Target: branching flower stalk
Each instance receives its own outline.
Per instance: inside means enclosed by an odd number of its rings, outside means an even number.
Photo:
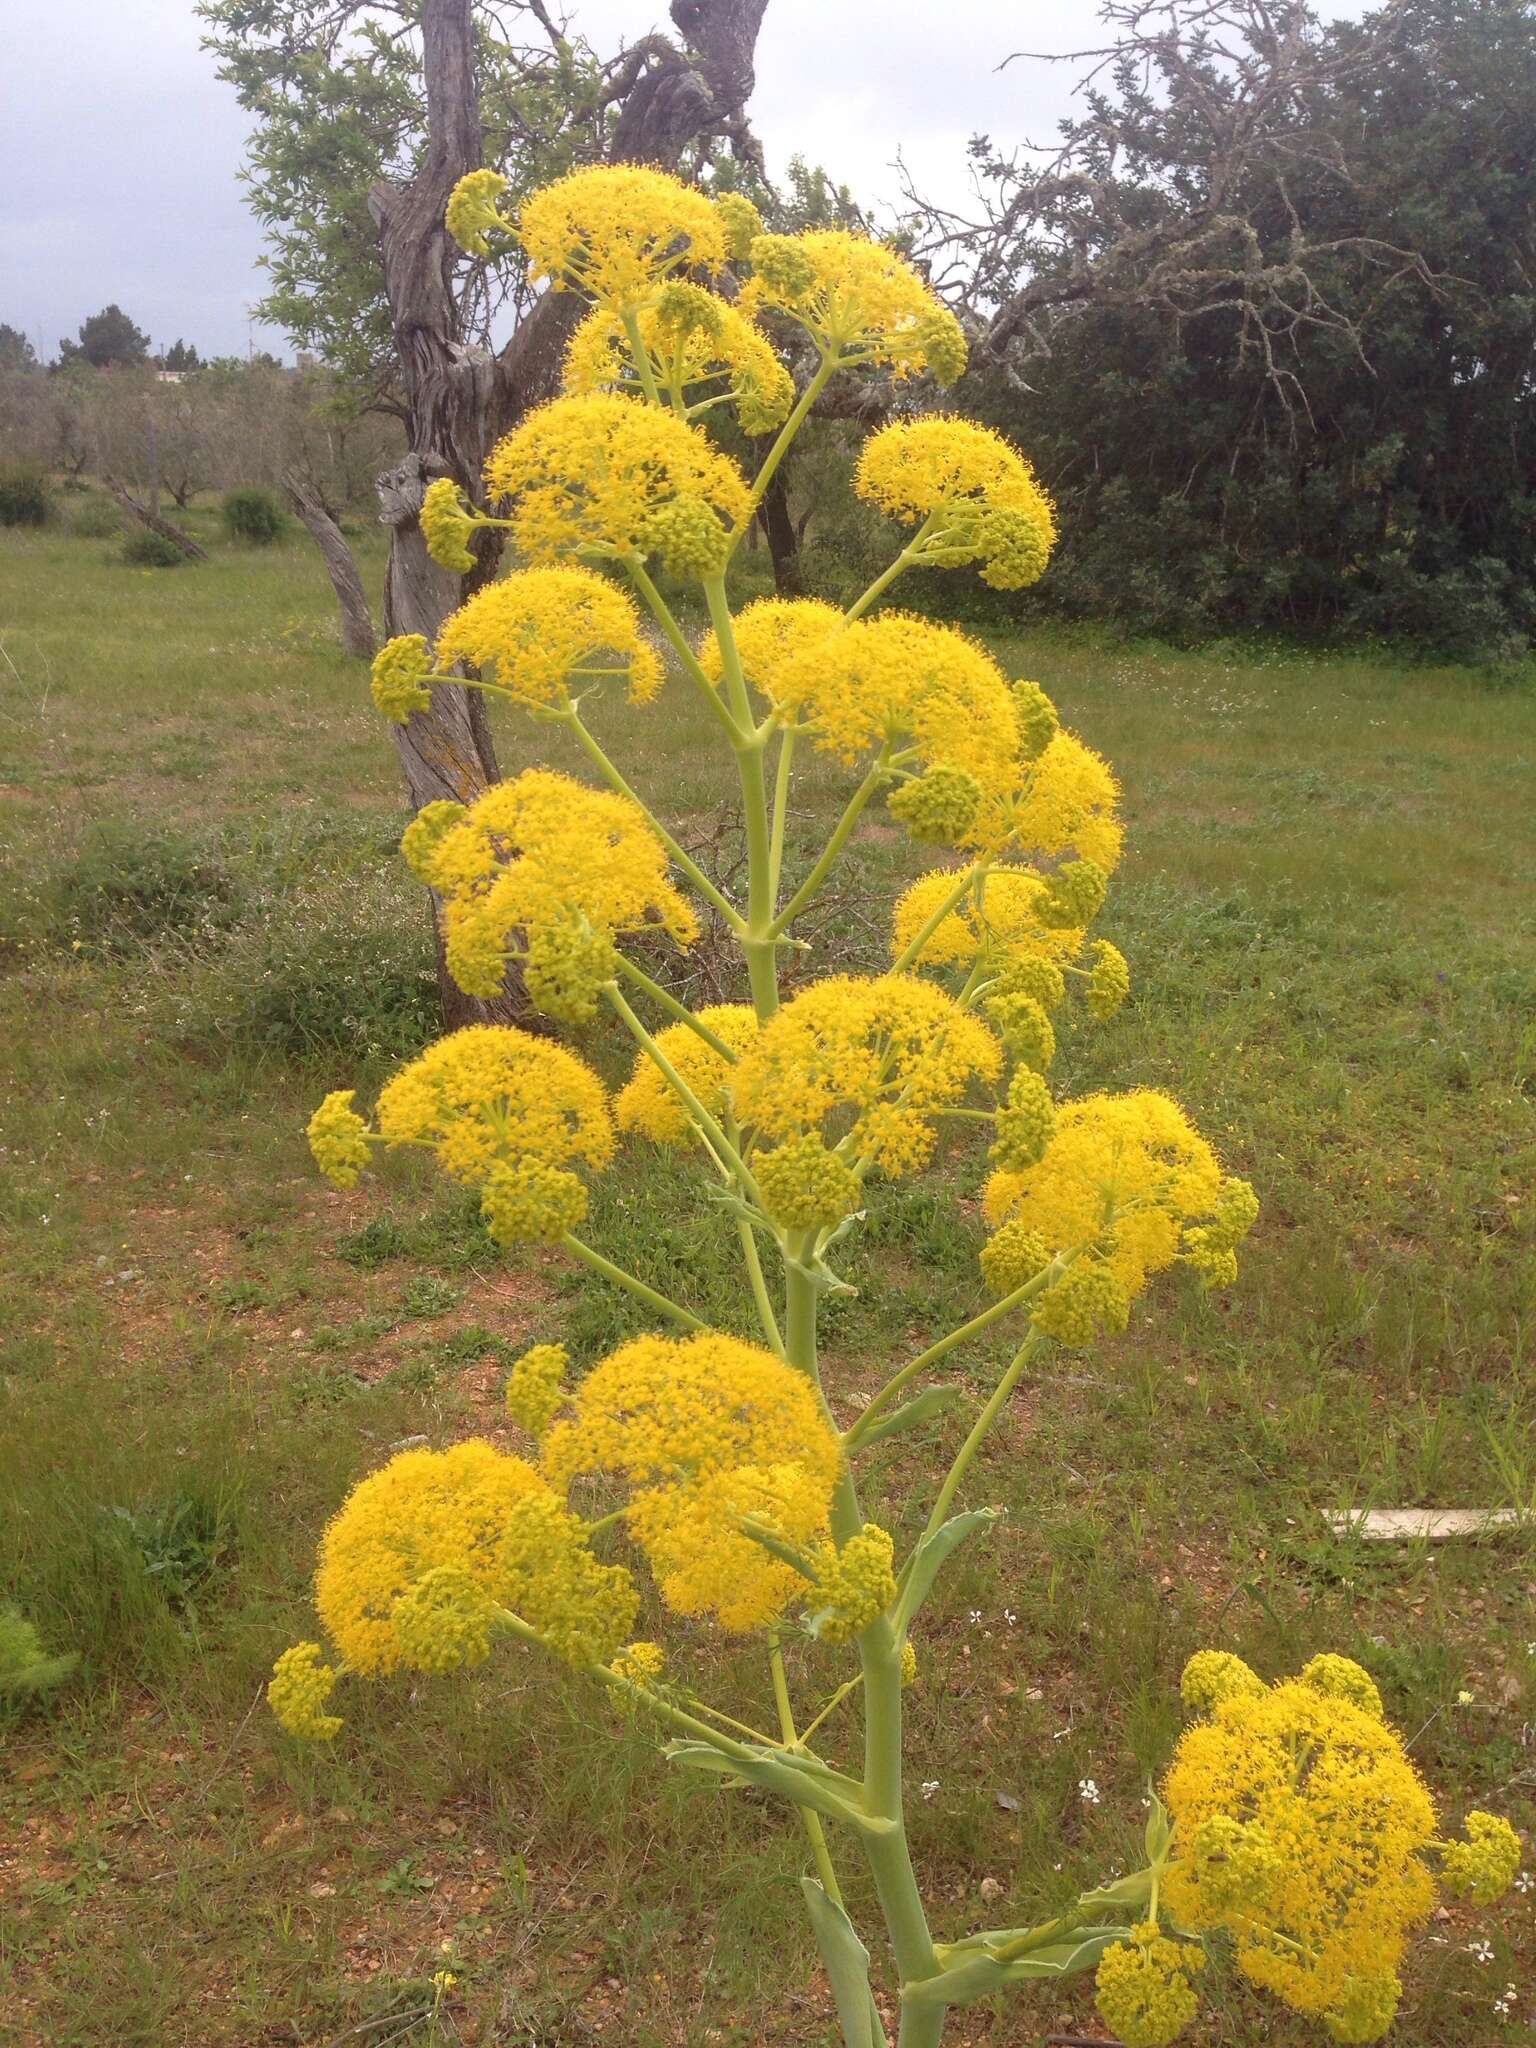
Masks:
[[[519,566],[466,601],[437,638],[389,642],[372,673],[378,709],[405,722],[463,669],[497,700],[570,731],[603,786],[533,766],[466,806],[429,804],[406,829],[402,854],[439,897],[448,967],[469,993],[496,991],[514,961],[538,1010],[588,1037],[617,1028],[633,1045],[631,1074],[615,1094],[576,1051],[508,1026],[459,1030],[401,1069],[365,1120],[346,1089],[326,1097],[308,1127],[319,1167],[350,1187],[380,1146],[430,1148],[449,1177],[474,1190],[497,1243],[548,1243],[645,1304],[658,1325],[573,1376],[562,1346],[535,1344],[510,1370],[506,1410],[529,1455],[477,1441],[400,1453],[358,1486],[322,1537],[315,1602],[338,1661],[309,1641],[279,1658],[269,1697],[292,1734],[332,1741],[339,1678],[472,1667],[506,1639],[564,1661],[658,1731],[674,1764],[771,1795],[799,1818],[811,1867],[801,1883],[848,2048],[885,2048],[890,2038],[838,1870],[862,1858],[884,1923],[898,2048],[937,2048],[952,2010],[1019,1985],[1094,1971],[1101,2013],[1129,2048],[1160,2048],[1191,2021],[1208,1939],[1224,1942],[1244,1974],[1347,2042],[1377,2039],[1398,2004],[1397,1961],[1442,1887],[1487,1900],[1512,1876],[1519,1843],[1505,1820],[1473,1812],[1466,1841],[1440,1841],[1431,1802],[1363,1669],[1326,1655],[1272,1687],[1226,1653],[1200,1652],[1183,1677],[1193,1721],[1151,1806],[1143,1867],[1031,1925],[938,1939],[909,1852],[903,1767],[903,1694],[921,1678],[921,1614],[948,1559],[999,1512],[965,1503],[986,1439],[1041,1354],[1124,1330],[1132,1300],[1176,1264],[1225,1287],[1259,1206],[1168,1096],[1144,1089],[1058,1100],[1047,1079],[1059,1032],[1114,1014],[1130,984],[1119,950],[1090,934],[1121,850],[1115,777],[1031,680],[1012,681],[981,645],[880,602],[909,565],[975,566],[998,589],[1034,582],[1055,543],[1054,512],[1021,455],[991,431],[938,413],[898,419],[866,442],[855,487],[915,536],[852,608],[770,598],[733,611],[726,573],[770,477],[827,379],[868,367],[948,383],[965,364],[960,329],[897,253],[842,231],[770,236],[740,196],[712,200],[656,172],[578,170],[502,221],[492,174],[478,173],[458,210],[475,235],[518,236],[537,275],[592,302],[567,357],[567,395],[533,413],[491,453],[484,513],[440,482],[422,509],[429,547],[452,568],[477,523],[505,525]],[[887,1185],[928,1168],[942,1132],[988,1144],[980,1273],[994,1300],[901,1364],[856,1413],[819,1341],[819,1312]],[[692,1152],[738,1251],[760,1342],[728,1336],[586,1241],[589,1185],[624,1140]],[[656,634],[734,761],[748,861],[744,901],[702,871],[593,733],[587,706],[620,687],[643,705],[664,685]],[[870,808],[877,800],[936,861],[893,905],[888,970],[780,989],[785,950]],[[876,1443],[974,1405],[947,1462],[900,1510],[906,1545],[862,1513],[858,1465]],[[716,911],[739,952],[745,1000],[693,1009],[624,952],[638,934],[686,952],[701,930],[690,892]],[[763,1637],[775,1733],[693,1692],[688,1645],[708,1629]],[[786,831],[796,767],[811,749],[839,764],[850,787],[823,849],[795,876]],[[752,436],[780,430],[756,479],[747,478],[698,424],[727,406]],[[818,365],[798,399],[761,316],[801,327]],[[655,579],[696,584],[709,627],[695,645]],[[644,1565],[677,1640],[635,1639]],[[979,1406],[949,1367],[998,1353]],[[801,1666],[822,1697],[796,1704]]]

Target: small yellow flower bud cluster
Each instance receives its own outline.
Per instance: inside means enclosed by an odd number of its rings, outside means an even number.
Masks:
[[[1060,720],[1054,704],[1042,687],[1035,681],[1021,680],[1014,684],[1012,694],[1019,728],[1021,750],[1026,760],[1036,761],[1043,755],[1060,730]]]
[[[1037,914],[1042,924],[1059,929],[1081,929],[1091,923],[1101,909],[1107,893],[1108,876],[1095,861],[1079,859],[1066,862],[1048,878],[1046,889],[1037,906]]]
[[[445,1564],[429,1569],[407,1586],[394,1603],[390,1616],[403,1659],[410,1667],[430,1674],[477,1666],[489,1656],[494,1634],[495,1604],[483,1584],[461,1565]]]
[[[1004,992],[989,996],[985,1004],[986,1014],[1012,1059],[1041,1076],[1049,1068],[1056,1055],[1056,1037],[1050,1018],[1042,1004],[1031,995],[1020,992]]]
[[[1181,1679],[1181,1696],[1186,1706],[1194,1713],[1209,1714],[1226,1701],[1246,1696],[1257,1697],[1264,1692],[1263,1682],[1244,1661],[1232,1653],[1207,1650],[1197,1652],[1186,1662]]]
[[[725,240],[727,255],[735,261],[747,258],[752,241],[763,232],[762,216],[754,203],[744,195],[736,192],[722,192],[716,196],[714,204]]]
[[[369,1163],[370,1151],[365,1120],[351,1108],[356,1090],[342,1090],[329,1092],[309,1120],[306,1131],[311,1152],[319,1169],[338,1187],[349,1188],[356,1185],[361,1173]]]
[[[1241,1821],[1230,1814],[1210,1814],[1192,1831],[1189,1852],[1202,1893],[1213,1910],[1228,1912],[1257,1905],[1282,1874],[1280,1854],[1265,1828],[1258,1823]]]
[[[612,1659],[609,1668],[617,1676],[634,1686],[654,1690],[665,1668],[666,1656],[662,1646],[652,1641],[642,1640],[626,1644]],[[635,1715],[641,1704],[630,1695],[620,1692],[611,1696],[625,1718]]]
[[[428,802],[417,812],[402,834],[399,848],[403,859],[417,879],[430,885],[436,852],[446,834],[467,816],[467,806],[444,798]]]
[[[1325,1695],[1343,1700],[1377,1720],[1385,1720],[1385,1709],[1379,1689],[1369,1673],[1354,1660],[1335,1653],[1320,1653],[1308,1661],[1299,1674],[1300,1682]]]
[[[1522,1839],[1507,1819],[1479,1810],[1471,1810],[1466,1817],[1467,1841],[1450,1841],[1442,1847],[1442,1879],[1446,1889],[1455,1896],[1467,1898],[1478,1904],[1492,1904],[1512,1885],[1520,1864]]]
[[[467,253],[483,257],[491,253],[490,235],[510,235],[512,227],[499,210],[497,202],[508,189],[508,179],[490,169],[485,168],[466,173],[454,187],[445,212],[445,224],[449,233]]]
[[[980,1266],[989,1290],[1000,1299],[1025,1285],[1049,1264],[1051,1255],[1043,1240],[1018,1219],[1003,1224],[981,1249]]]
[[[1257,1197],[1248,1182],[1232,1176],[1221,1184],[1211,1220],[1193,1227],[1185,1233],[1183,1257],[1200,1272],[1206,1288],[1230,1285],[1237,1273],[1236,1247],[1247,1237],[1260,1211]]]
[[[266,1692],[269,1705],[284,1730],[306,1741],[329,1741],[341,1730],[342,1720],[324,1710],[338,1679],[338,1672],[325,1662],[322,1646],[309,1640],[293,1646],[278,1657]]]
[[[774,1220],[792,1231],[831,1229],[857,1210],[862,1199],[861,1183],[851,1168],[824,1144],[817,1132],[806,1132],[754,1157],[753,1170],[767,1210]]]
[[[580,1026],[591,1023],[596,1015],[603,986],[618,977],[618,953],[610,932],[573,919],[530,929],[523,965],[524,986],[533,1005],[554,1020]]]
[[[657,555],[666,570],[676,577],[702,579],[722,572],[731,550],[731,534],[703,498],[680,494],[661,505],[645,519],[636,536],[640,551]]]
[[[1006,1171],[1023,1172],[1042,1160],[1055,1122],[1055,1104],[1043,1076],[1025,1065],[1011,1079],[1006,1104],[996,1113],[997,1136],[987,1155]]]
[[[1123,1285],[1108,1265],[1086,1258],[1080,1260],[1032,1303],[1032,1325],[1068,1347],[1086,1347],[1101,1335],[1119,1333],[1127,1327],[1130,1303]]]
[[[1100,1021],[1107,1021],[1117,1013],[1129,994],[1130,984],[1129,966],[1121,952],[1108,941],[1100,940],[1094,943],[1094,963],[1090,972],[1087,1003],[1090,1013]]]
[[[753,239],[747,251],[754,273],[741,294],[743,310],[780,312],[803,326],[824,353],[845,364],[863,363],[887,365],[898,379],[925,371],[941,384],[952,383],[964,370],[968,350],[959,323],[906,261],[884,245],[841,229],[816,229],[793,236],[762,234]]]
[[[993,982],[991,1000],[1001,1000],[1014,995],[1027,996],[1048,1013],[1060,1004],[1065,994],[1065,978],[1061,969],[1050,959],[1020,952],[1005,957]]]
[[[419,521],[428,552],[435,563],[451,573],[468,574],[475,568],[475,559],[469,548],[469,535],[486,522],[472,513],[460,488],[450,477],[433,480],[424,492]]]
[[[916,1652],[910,1638],[903,1638],[900,1649],[900,1662],[901,1684],[903,1689],[911,1687],[918,1681],[918,1661]]]
[[[1115,1943],[1105,1950],[1096,1972],[1095,1989],[1098,2011],[1127,2048],[1167,2048],[1198,2014],[1199,2001],[1193,1980],[1205,1963],[1201,1949],[1163,1936],[1154,1921],[1136,1927],[1127,1941]]]
[[[955,845],[961,843],[974,822],[982,801],[982,790],[975,777],[966,770],[949,763],[937,762],[920,776],[899,784],[888,798],[888,807],[918,844]]]
[[[508,1376],[504,1392],[505,1406],[510,1417],[537,1438],[543,1435],[565,1402],[564,1378],[568,1364],[567,1350],[559,1344],[540,1344],[532,1347],[515,1361]]]
[[[431,691],[425,679],[432,674],[432,662],[425,637],[421,635],[401,635],[388,640],[374,659],[371,670],[371,693],[377,709],[394,723],[405,724],[415,712],[430,709]]]
[[[575,1174],[536,1158],[528,1157],[494,1168],[481,1189],[481,1212],[491,1237],[504,1247],[519,1243],[557,1243],[584,1219],[588,1205],[587,1190]]]
[[[818,1574],[813,1598],[818,1604],[810,1625],[819,1639],[834,1644],[850,1642],[890,1606],[897,1592],[893,1566],[894,1544],[890,1533],[870,1522],[849,1538],[840,1551],[828,1546],[817,1556]]]

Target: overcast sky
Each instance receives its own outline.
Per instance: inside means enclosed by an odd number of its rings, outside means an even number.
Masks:
[[[248,309],[262,294],[261,235],[239,182],[246,120],[200,43],[190,0],[58,0],[25,8],[5,6],[5,83],[0,89],[0,320],[22,329],[47,358],[90,312],[116,300],[161,347],[182,336],[206,353],[244,352],[249,342],[287,352],[283,339],[251,322]],[[1098,40],[1092,0],[770,0],[758,49],[758,88],[750,111],[774,169],[798,151],[873,201],[895,196],[891,165],[899,149],[929,190],[957,198],[967,190],[964,143],[979,128],[1002,140],[1047,137],[1066,102],[1071,70],[1020,61],[999,75],[995,66],[1021,44],[1066,51]],[[602,53],[667,22],[664,0],[569,0],[572,21]]]

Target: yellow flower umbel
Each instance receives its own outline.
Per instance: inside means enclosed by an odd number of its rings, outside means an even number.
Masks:
[[[622,1346],[596,1367],[577,1389],[569,1417],[554,1424],[544,1444],[543,1467],[558,1486],[585,1474],[608,1474],[628,1485],[627,1527],[646,1555],[667,1605],[683,1614],[713,1615],[723,1627],[742,1632],[771,1621],[806,1584],[800,1574],[750,1537],[743,1522],[760,1525],[780,1540],[807,1550],[826,1537],[832,1488],[841,1466],[841,1448],[810,1380],[766,1351],[712,1330],[682,1338],[644,1337]]]
[[[891,1534],[875,1523],[865,1523],[839,1550],[827,1545],[817,1556],[817,1577],[812,1597],[815,1609],[811,1619],[811,1630],[820,1640],[835,1644],[850,1641],[872,1623],[896,1600],[897,1584],[893,1568],[894,1546]]]
[[[609,393],[556,399],[535,410],[494,448],[486,466],[487,487],[494,497],[512,501],[509,522],[515,546],[534,563],[548,563],[572,553],[619,559],[656,553],[677,574],[705,574],[724,567],[733,527],[746,520],[750,505],[747,485],[738,467],[714,448],[702,431],[669,413]]]
[[[1098,1966],[1095,1982],[1096,2002],[1101,2015],[1127,2048],[1167,2048],[1197,2015],[1199,2000],[1192,1980],[1205,1963],[1201,1950],[1163,1935],[1154,1921],[1135,1927],[1128,1940],[1107,1947]]]
[[[991,429],[951,416],[931,415],[889,425],[866,441],[853,481],[857,494],[903,524],[921,524],[914,560],[948,567],[979,561],[982,580],[997,589],[1018,589],[1040,580],[1057,539],[1053,508],[1021,454]]]
[[[357,1486],[324,1532],[316,1578],[316,1606],[327,1632],[354,1671],[373,1678],[404,1668],[442,1670],[480,1661],[489,1650],[497,1609],[509,1610],[542,1634],[559,1653],[577,1662],[607,1662],[629,1631],[637,1606],[636,1589],[627,1571],[598,1563],[589,1550],[585,1530],[535,1468],[476,1439],[442,1452],[418,1449],[403,1451]]]
[[[1040,1238],[1052,1253],[1085,1244],[1128,1299],[1140,1292],[1150,1276],[1201,1249],[1195,1232],[1211,1230],[1234,1185],[1226,1180],[1216,1156],[1176,1102],[1154,1090],[1135,1090],[1121,1095],[1095,1094],[1059,1105],[1048,1144],[1039,1163],[1023,1171],[998,1171],[986,1182],[983,1213],[994,1226],[1015,1219]]]
[[[1119,782],[1106,762],[1072,733],[1058,732],[1024,777],[1007,812],[1006,822],[993,828],[1023,851],[1054,857],[1074,856],[1092,862],[1107,875],[1119,864],[1124,834],[1118,818]]]
[[[753,275],[742,291],[741,304],[750,314],[768,310],[787,316],[805,329],[825,356],[844,364],[876,364],[889,367],[898,379],[925,371],[943,385],[955,381],[965,369],[967,347],[958,322],[906,261],[886,246],[845,230],[817,229],[793,236],[759,235],[749,246]]]
[[[441,893],[446,960],[455,980],[469,993],[492,996],[500,989],[510,958],[526,960],[530,995],[553,1014],[578,1022],[591,1018],[600,985],[614,975],[613,938],[654,926],[685,947],[698,935],[694,912],[668,879],[668,854],[638,805],[626,796],[591,789],[553,770],[531,769],[491,788],[471,806],[451,813],[433,806],[408,831],[401,848],[418,876]]]
[[[267,1700],[282,1728],[304,1741],[331,1741],[344,1725],[341,1718],[325,1711],[340,1674],[325,1661],[322,1645],[306,1641],[293,1646],[277,1659],[267,1690]]]
[[[632,702],[645,703],[653,698],[663,678],[660,660],[642,631],[639,615],[625,591],[585,568],[546,568],[519,571],[481,589],[445,621],[437,636],[436,661],[441,668],[460,661],[481,669],[495,685],[528,709],[562,709],[569,703],[572,680],[622,678]]]
[[[725,260],[725,226],[718,210],[698,190],[665,173],[637,166],[615,165],[578,169],[542,188],[523,203],[516,231],[529,257],[533,278],[548,278],[556,289],[572,288],[620,314],[636,312],[650,301],[664,281],[682,268],[718,269]]]
[[[636,1056],[630,1078],[614,1099],[615,1120],[620,1131],[634,1131],[659,1143],[682,1144],[694,1134],[690,1111],[648,1051],[642,1049]],[[687,1023],[667,1026],[655,1035],[655,1045],[704,1108],[714,1116],[725,1108],[725,1091],[732,1063]],[[757,1035],[757,1020],[749,1005],[709,1005],[696,1012],[698,1021],[720,1042],[739,1055]]]
[[[499,208],[498,201],[508,189],[508,179],[493,170],[482,168],[465,174],[454,187],[445,214],[446,229],[466,252],[483,257],[491,253],[491,238],[509,235],[512,227]]]
[[[487,1222],[499,1240],[557,1240],[586,1213],[587,1192],[572,1166],[602,1169],[611,1158],[615,1139],[605,1090],[595,1073],[567,1049],[512,1027],[471,1025],[440,1040],[400,1071],[381,1093],[377,1107],[377,1142],[429,1146],[449,1175],[480,1192]],[[315,1138],[311,1138],[318,1164],[343,1186],[356,1179],[354,1155],[338,1156],[329,1122]],[[354,1117],[359,1131],[347,1137],[366,1135],[368,1127]],[[340,1098],[331,1096],[315,1121]]]
[[[329,1092],[309,1120],[306,1132],[312,1156],[320,1170],[337,1186],[345,1189],[356,1185],[361,1173],[369,1163],[370,1149],[367,1122],[351,1107],[357,1097],[355,1089]]]
[[[760,598],[747,605],[734,622],[734,637],[746,680],[770,703],[782,709],[788,705],[784,690],[786,678],[798,672],[797,663],[843,627],[844,615],[836,606],[819,599]],[[722,679],[722,660],[716,634],[711,630],[700,645],[699,661],[706,675],[717,684]]]
[[[564,1376],[569,1362],[565,1348],[558,1344],[540,1344],[532,1347],[514,1362],[503,1392],[508,1415],[536,1437],[542,1436],[565,1402]]]
[[[984,794],[1000,798],[1018,780],[1018,729],[1006,678],[987,652],[962,634],[907,614],[893,612],[852,624],[824,639],[812,640],[798,656],[783,664],[777,676],[777,702],[794,710],[820,746],[848,764],[884,744],[909,743],[920,761],[966,770]]]
[[[1023,990],[1048,1010],[1061,1001],[1066,986],[1061,970],[1077,956],[1083,942],[1083,932],[1041,924],[1038,911],[1049,890],[1046,880],[1033,870],[1000,866],[991,871],[931,930],[913,964],[927,966],[983,964],[988,980],[1000,980],[1002,988]],[[900,957],[955,889],[955,872],[938,868],[918,878],[897,901],[892,918],[891,957]]]
[[[1340,1695],[1338,1659],[1329,1659],[1325,1691],[1301,1678],[1266,1687],[1252,1676],[1223,1683],[1205,1718],[1183,1735],[1162,1792],[1175,1827],[1175,1859],[1166,1874],[1164,1894],[1171,1914],[1193,1932],[1227,1931],[1241,1972],[1304,2014],[1321,2019],[1337,2041],[1366,2042],[1380,2037],[1390,2023],[1399,1995],[1396,1971],[1408,1933],[1433,1907],[1435,1886],[1424,1855],[1434,1840],[1434,1806],[1398,1735],[1375,1712]]]
[[[764,434],[781,424],[794,403],[793,382],[763,332],[726,300],[698,286],[679,283],[667,286],[654,303],[635,316],[639,337],[653,383],[694,415],[730,402],[745,433]],[[638,393],[642,386],[631,356],[632,344],[622,317],[600,305],[584,321],[567,348],[563,388],[578,395],[607,389]]]
[[[875,978],[831,977],[797,995],[763,1026],[730,1076],[729,1091],[737,1119],[770,1139],[787,1140],[810,1130],[835,1138],[852,1165],[864,1161],[891,1176],[915,1172],[925,1164],[935,1141],[932,1113],[960,1102],[973,1082],[995,1080],[1002,1063],[1001,1048],[992,1033],[944,992],[913,977],[890,975]]]

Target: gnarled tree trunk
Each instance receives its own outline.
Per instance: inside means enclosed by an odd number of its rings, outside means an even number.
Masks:
[[[476,535],[477,569],[461,583],[432,564],[416,521],[423,492],[437,477],[451,477],[477,500],[489,448],[532,406],[555,393],[565,341],[582,308],[574,294],[545,294],[499,356],[465,344],[454,286],[456,251],[442,222],[456,181],[483,162],[470,0],[426,0],[422,21],[429,141],[422,167],[405,186],[376,185],[371,195],[408,419],[409,454],[378,480],[379,497],[391,538],[384,611],[385,636],[418,632],[433,640],[445,616],[496,569],[500,535]],[[652,44],[627,88],[615,126],[611,157],[671,166],[699,138],[728,134],[739,151],[751,148],[743,112],[752,88],[755,41],[768,0],[672,0],[672,17],[685,46]],[[431,707],[396,732],[412,808],[439,796],[469,802],[499,777],[485,706],[477,691],[437,686]],[[439,977],[446,1023],[527,1020],[526,1004],[514,983],[490,1001],[463,996],[445,972],[439,935]]]
[[[292,507],[318,546],[336,596],[341,616],[343,640],[348,655],[370,661],[376,650],[375,632],[361,577],[354,557],[341,530],[319,498],[296,471],[284,473],[284,490]]]

